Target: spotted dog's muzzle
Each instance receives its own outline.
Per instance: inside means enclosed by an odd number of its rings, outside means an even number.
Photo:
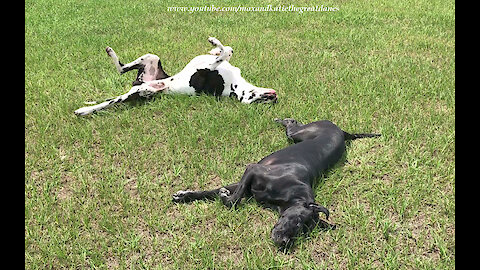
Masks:
[[[266,93],[261,95],[259,100],[260,100],[264,102],[269,102],[276,103],[277,101],[277,95],[275,91],[272,92],[268,93]]]
[[[257,88],[253,93],[250,99],[245,103],[276,103],[278,97],[276,91],[272,89],[261,88]]]

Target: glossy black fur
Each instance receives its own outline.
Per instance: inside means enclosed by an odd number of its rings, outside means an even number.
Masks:
[[[314,122],[304,125],[293,119],[275,120],[285,127],[287,137],[293,140],[295,144],[275,152],[264,158],[257,163],[248,165],[240,182],[218,189],[207,191],[180,191],[173,196],[174,202],[185,202],[202,199],[212,199],[219,196],[224,204],[229,207],[238,204],[243,197],[254,197],[256,201],[268,207],[279,211],[281,216],[272,231],[272,240],[283,249],[291,247],[296,236],[303,231],[319,222],[319,212],[324,213],[328,219],[329,211],[324,207],[315,203],[315,197],[312,187],[315,180],[319,178],[321,174],[340,159],[345,151],[345,140],[379,136],[375,134],[350,134],[343,131],[331,122],[326,120]],[[329,223],[323,222],[322,224],[328,227]]]

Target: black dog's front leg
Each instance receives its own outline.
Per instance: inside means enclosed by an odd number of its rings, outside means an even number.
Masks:
[[[209,190],[205,191],[201,191],[183,190],[179,191],[172,195],[172,201],[178,203],[184,203],[191,202],[197,200],[213,200],[219,196],[223,196],[220,194],[223,190],[223,193],[234,192],[238,184],[239,183],[235,183],[218,189]]]
[[[230,208],[238,203],[250,189],[251,184],[254,177],[258,174],[262,167],[261,165],[257,164],[249,164],[242,177],[235,190],[232,192],[226,189],[221,189],[219,194],[222,201],[224,205]]]
[[[219,196],[224,205],[230,208],[238,203],[249,191],[251,183],[255,176],[259,174],[262,166],[258,164],[250,164],[247,168],[239,183],[233,184],[217,189],[205,191],[190,191],[192,190],[179,191],[173,195],[173,201],[178,203],[182,202],[191,202],[191,201],[208,199],[213,200]]]

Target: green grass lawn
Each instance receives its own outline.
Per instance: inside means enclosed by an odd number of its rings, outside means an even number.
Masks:
[[[225,3],[195,1],[168,1],[26,0],[25,5],[25,264],[27,269],[64,268],[139,269],[451,269],[455,267],[455,1],[384,1],[376,0],[319,2],[249,1],[229,1]],[[294,117],[304,123],[328,118],[346,131],[382,133],[383,137],[353,141],[347,148],[346,161],[330,170],[316,185],[316,200],[330,209],[330,221],[337,224],[337,229],[325,232],[318,229],[298,240],[295,248],[287,254],[278,252],[269,235],[279,215],[250,201],[243,201],[237,210],[229,210],[218,201],[173,205],[171,195],[181,189],[209,189],[239,181],[246,165],[288,145],[283,129],[272,121],[276,118]],[[127,92],[136,74],[132,72],[120,76],[105,52],[106,45],[114,48],[123,62],[129,62],[146,53],[157,53],[169,75],[179,72],[194,56],[208,52],[212,47],[206,40],[212,35],[236,51],[230,62],[241,69],[244,77],[253,84],[276,89],[280,101],[274,105],[260,104],[246,105],[228,98],[159,95],[152,100],[120,105],[87,117],[76,117],[73,113],[84,101],[104,99]],[[167,6],[203,6],[213,4],[220,6],[300,6],[321,5],[339,7],[337,12],[168,12]]]

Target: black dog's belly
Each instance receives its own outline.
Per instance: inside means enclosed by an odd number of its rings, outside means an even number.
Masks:
[[[315,176],[304,167],[294,163],[294,164],[261,165],[262,168],[261,173],[256,174],[250,186],[250,190],[253,196],[258,202],[281,207],[289,203],[296,198],[301,198],[308,194],[312,194],[311,189],[311,184],[313,181]]]
[[[208,69],[199,69],[190,77],[189,85],[194,88],[196,93],[199,94],[204,93],[208,95],[221,96],[223,92],[225,83],[223,77],[219,73],[217,69],[212,71]]]
[[[290,146],[273,153],[259,161],[258,165],[263,168],[262,173],[257,175],[251,185],[251,190],[256,200],[258,201],[280,206],[288,205],[297,200],[309,201],[313,201],[314,197],[312,187],[314,181],[319,178],[323,172],[340,159],[345,149],[345,145],[343,137],[334,133],[301,142]]]
[[[344,152],[345,146],[343,138],[336,139],[332,137],[324,140],[319,139],[304,141],[275,152],[259,161],[259,164],[281,166],[290,168],[292,174],[296,175],[298,179],[307,184],[312,184],[312,181],[319,177],[326,169],[338,161]]]

